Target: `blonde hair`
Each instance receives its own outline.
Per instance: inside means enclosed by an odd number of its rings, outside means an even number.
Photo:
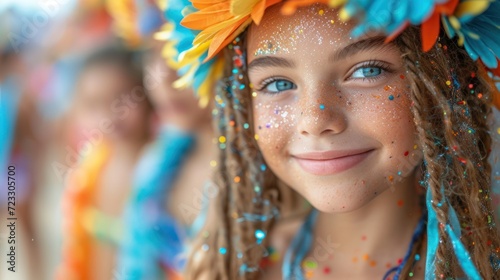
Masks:
[[[454,208],[461,224],[464,228],[461,239],[478,270],[485,279],[493,279],[495,274],[490,258],[500,243],[494,222],[490,196],[490,182],[491,168],[487,160],[491,146],[491,138],[488,131],[487,117],[490,115],[493,89],[485,71],[467,55],[465,51],[443,35],[432,51],[422,53],[418,27],[409,27],[394,42],[401,51],[411,92],[412,109],[417,127],[417,132],[423,151],[426,187],[430,189],[432,196],[432,206],[441,225],[449,224],[448,205]],[[257,240],[255,232],[267,234],[272,231],[276,216],[272,214],[274,207],[278,210],[290,203],[284,195],[285,188],[279,188],[279,180],[269,169],[261,168],[265,164],[254,137],[251,93],[245,63],[245,32],[225,49],[225,76],[219,86],[215,97],[218,113],[215,122],[220,137],[225,140],[220,152],[216,181],[220,188],[219,195],[214,203],[216,214],[208,219],[211,224],[208,234],[201,235],[196,242],[187,270],[187,279],[197,279],[201,275],[207,275],[209,279],[258,279],[259,263],[266,254],[267,239]],[[443,226],[439,226],[439,243],[436,255],[435,272],[438,278],[456,277],[463,275]],[[420,252],[426,242],[425,236],[419,239],[411,253],[410,259]],[[411,271],[411,261],[404,266],[401,276]],[[244,218],[249,214],[268,218],[251,220]]]

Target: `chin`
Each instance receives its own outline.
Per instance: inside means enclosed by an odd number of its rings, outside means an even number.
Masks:
[[[332,214],[339,213],[345,213],[350,212],[356,210],[360,208],[365,204],[357,202],[358,203],[352,203],[354,202],[345,200],[341,202],[332,200],[330,201],[313,201],[309,200],[309,201],[314,208],[321,212],[326,213]]]
[[[370,203],[376,196],[370,188],[360,189],[353,189],[352,186],[340,186],[339,185],[332,187],[333,186],[324,187],[312,186],[304,191],[300,191],[313,207],[322,212],[327,213],[345,213],[357,210]]]

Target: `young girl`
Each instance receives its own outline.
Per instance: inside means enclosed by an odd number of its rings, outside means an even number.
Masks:
[[[324,4],[311,5],[314,1],[234,1],[192,1],[196,11],[187,15],[181,23],[186,27],[200,31],[189,50],[181,49],[181,62],[190,65],[194,77],[203,71],[207,80],[217,76],[217,68],[203,69],[206,64],[224,63],[224,71],[216,97],[220,145],[217,184],[221,187],[216,202],[217,214],[209,218],[209,234],[201,235],[187,269],[187,279],[408,279],[495,279],[499,277],[499,239],[492,213],[490,197],[490,166],[487,161],[491,141],[487,123],[495,93],[484,67],[497,68],[500,51],[497,42],[499,1],[424,1],[416,5],[409,1],[319,1],[343,5],[341,10],[334,10]],[[277,210],[289,202],[281,193],[276,180],[283,182],[298,192],[312,204],[313,208],[298,231],[276,232]],[[262,267],[262,259],[267,256],[278,261],[272,267]],[[288,240],[288,244],[275,246],[275,239]],[[440,32],[440,19],[446,32]]]
[[[150,46],[146,60],[144,82],[159,122],[158,134],[153,143],[147,146],[134,173],[132,193],[127,205],[124,217],[124,239],[120,246],[120,253],[115,275],[120,279],[178,279],[186,263],[187,245],[203,223],[208,200],[215,188],[211,183],[211,172],[216,150],[214,146],[210,112],[211,106],[200,107],[196,98],[191,90],[181,90],[173,88],[172,84],[178,77],[176,71],[166,65],[161,53],[163,44],[159,42],[153,42],[151,34],[164,24],[163,18],[157,19],[161,11],[148,0],[140,0],[124,1],[111,1],[117,10],[113,12],[118,27],[122,27],[120,34],[128,43],[140,42],[142,46]]]
[[[131,188],[132,173],[136,165],[141,150],[150,139],[151,131],[150,123],[152,110],[151,105],[146,97],[142,82],[142,65],[140,56],[121,47],[110,46],[95,52],[89,57],[80,73],[75,94],[75,106],[71,116],[75,137],[78,141],[75,149],[67,147],[68,155],[66,159],[76,157],[80,159],[76,167],[67,174],[66,181],[67,185],[63,197],[63,209],[66,216],[63,222],[64,235],[62,263],[58,273],[58,279],[111,279],[115,261],[116,247],[121,242],[122,234],[120,217],[124,210]]]
[[[133,192],[125,211],[124,240],[120,247],[120,257],[116,273],[125,279],[179,279],[180,272],[184,269],[186,256],[186,242],[192,239],[205,215],[198,215],[204,209],[214,187],[210,185],[212,168],[209,163],[214,159],[216,151],[212,139],[210,107],[200,108],[197,100],[193,93],[172,88],[172,84],[177,78],[177,74],[165,64],[158,49],[153,49],[147,62],[145,82],[148,92],[159,118],[160,126],[159,132],[154,142],[144,152],[135,173],[133,184]]]

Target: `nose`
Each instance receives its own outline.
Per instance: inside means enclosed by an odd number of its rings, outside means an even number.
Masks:
[[[305,93],[304,94],[299,106],[300,112],[297,128],[300,135],[307,136],[322,136],[338,134],[344,131],[347,127],[348,122],[347,117],[335,94],[328,94],[332,92],[327,92]]]

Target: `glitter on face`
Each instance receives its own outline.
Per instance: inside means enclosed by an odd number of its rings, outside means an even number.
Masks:
[[[394,101],[394,96],[393,95],[389,95],[388,99],[392,101],[393,99]]]
[[[269,40],[261,42],[261,43],[257,49],[254,54],[257,58],[257,56],[266,55],[274,55],[278,53],[281,49],[282,48],[278,45],[274,44]],[[284,51],[289,51],[286,49],[284,49]]]
[[[289,54],[279,52],[279,57],[294,62],[295,66],[282,71],[284,67],[269,64],[268,68],[249,68],[249,77],[258,93],[258,97],[252,100],[255,128],[261,137],[258,143],[268,165],[278,176],[296,171],[286,164],[286,152],[292,149],[296,152],[307,152],[312,149],[314,142],[307,147],[303,143],[313,133],[320,133],[322,129],[338,132],[338,139],[346,139],[358,137],[365,134],[344,131],[346,124],[359,124],[364,121],[367,125],[362,128],[371,131],[369,124],[374,123],[378,127],[383,123],[391,124],[383,127],[387,133],[382,133],[383,144],[388,146],[393,136],[387,136],[394,131],[393,124],[400,122],[410,104],[406,97],[406,79],[395,71],[374,83],[369,83],[362,79],[352,80],[348,83],[343,79],[357,63],[368,61],[373,58],[371,53],[362,54],[350,66],[339,59],[338,67],[322,66],[326,56],[342,46],[347,45],[350,38],[344,35],[351,30],[339,20],[332,29],[330,10],[325,10],[324,16],[318,16],[318,7],[307,18],[284,24],[270,24],[266,19],[259,25],[250,27],[248,39],[249,63],[253,60],[254,51],[268,40],[274,45],[285,46],[290,50]],[[344,194],[332,193],[324,185],[332,184],[304,172],[288,184],[300,191],[305,182],[318,189],[314,194],[304,190],[310,200],[331,211],[338,210],[330,208],[331,200],[327,203],[325,197],[339,198]],[[378,172],[376,178],[363,178],[368,183],[358,190],[365,192],[360,200],[364,200],[367,194],[382,193],[382,189],[373,185],[381,185],[388,187],[401,181],[395,173],[402,167],[396,166],[396,160],[388,161],[387,172]],[[274,95],[260,89],[270,77],[277,77],[294,83],[299,90]],[[400,65],[400,52],[395,50],[373,54],[378,58],[389,61],[393,65]],[[396,148],[391,147],[390,155],[401,156],[415,141],[413,136],[404,139],[406,144]],[[321,137],[322,149],[339,149],[339,143],[325,133]],[[349,208],[352,203],[344,203],[348,200],[344,198],[339,207]],[[387,102],[390,94],[398,102]],[[353,181],[340,186],[352,187]],[[300,130],[308,130],[309,134],[300,134]],[[408,172],[405,168],[401,175],[407,176]],[[307,74],[308,79],[302,78],[301,74]],[[344,144],[355,145],[346,140]],[[324,30],[334,30],[331,34]],[[411,132],[403,135],[413,135]]]

